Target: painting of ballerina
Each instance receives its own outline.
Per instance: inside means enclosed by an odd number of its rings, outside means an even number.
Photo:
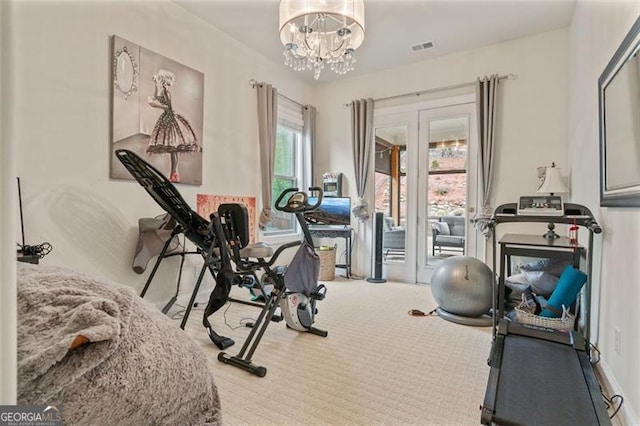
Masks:
[[[202,73],[117,36],[113,36],[113,101],[111,161],[111,179],[133,179],[115,156],[115,149],[128,149],[139,155],[165,175],[171,182],[198,185],[202,184],[203,115],[204,77]]]

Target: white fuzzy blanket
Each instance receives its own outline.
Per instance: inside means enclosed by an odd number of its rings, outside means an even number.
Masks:
[[[64,424],[137,424],[196,425],[221,423],[220,403],[206,357],[187,335],[155,308],[141,299],[126,287],[102,281],[61,268],[18,263],[18,403],[35,405],[62,404]],[[78,336],[85,336],[89,341],[73,350],[68,349]]]

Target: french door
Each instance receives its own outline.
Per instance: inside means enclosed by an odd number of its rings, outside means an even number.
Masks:
[[[383,242],[382,246],[383,272],[386,278],[400,281],[415,282],[415,260],[416,252],[413,248],[414,240],[410,236],[416,232],[416,219],[415,198],[412,194],[411,188],[415,186],[415,174],[411,171],[416,169],[418,156],[416,146],[410,142],[417,139],[418,131],[418,115],[414,113],[400,112],[375,116],[374,141],[374,208],[377,213],[383,213]]]
[[[476,256],[476,236],[469,222],[477,207],[477,145],[474,96],[469,95],[459,97],[384,109],[376,109],[374,120],[375,149],[373,163],[375,171],[374,196],[375,211],[384,213],[383,240],[383,275],[388,279],[416,283],[428,283],[432,272],[439,262],[449,257],[463,254],[471,256]],[[440,221],[455,221],[455,235],[448,238],[449,242],[454,240],[458,243],[440,245],[434,239],[434,224]]]
[[[438,264],[450,257],[461,255],[476,256],[476,233],[470,222],[476,211],[478,178],[475,103],[466,103],[457,105],[420,110],[419,115],[419,124],[418,149],[419,155],[418,182],[417,243],[416,266],[418,283],[429,283],[433,271]]]

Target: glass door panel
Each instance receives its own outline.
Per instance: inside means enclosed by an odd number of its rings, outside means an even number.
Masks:
[[[407,214],[408,210],[407,205],[408,196],[407,189],[407,158],[409,125],[398,116],[376,117],[374,162],[375,166],[375,184],[374,188],[375,212],[382,212],[384,216],[382,249],[383,269],[385,277],[391,279],[404,280],[411,279],[407,275]]]
[[[433,270],[438,263],[450,257],[468,254],[469,246],[469,205],[475,205],[475,201],[471,202],[471,197],[475,197],[475,191],[469,191],[471,177],[469,160],[474,158],[471,154],[470,130],[473,118],[473,104],[460,105],[420,111],[420,133],[419,138],[420,160],[419,183],[419,208],[418,229],[417,282],[428,283]]]

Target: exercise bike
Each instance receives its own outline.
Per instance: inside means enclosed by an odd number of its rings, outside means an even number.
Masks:
[[[266,375],[266,369],[251,364],[251,357],[269,323],[280,318],[274,314],[282,298],[290,296],[287,307],[292,328],[301,329],[326,336],[326,332],[318,331],[311,327],[315,310],[315,300],[320,300],[325,292],[317,286],[317,276],[304,287],[287,290],[285,284],[285,272],[287,283],[292,282],[291,276],[296,267],[281,273],[279,268],[272,269],[273,265],[285,250],[302,245],[300,240],[284,244],[275,250],[263,243],[250,244],[249,219],[246,207],[241,204],[224,204],[206,220],[191,208],[174,186],[163,174],[132,151],[121,149],[116,151],[116,157],[146,191],[177,223],[171,236],[182,234],[197,247],[194,253],[203,257],[203,263],[180,326],[184,329],[205,275],[209,270],[216,283],[203,314],[202,322],[211,340],[221,351],[235,344],[233,340],[216,332],[208,319],[230,300],[229,294],[233,285],[249,286],[261,292],[265,292],[256,276],[256,271],[262,271],[275,283],[274,290],[264,305],[254,305],[262,307],[256,325],[245,342],[239,355],[231,361],[260,376]],[[312,208],[304,194],[292,196],[289,204],[280,207],[297,215]],[[172,238],[168,238],[140,295],[144,297],[161,262],[165,257]],[[308,229],[305,233],[305,244],[313,250]],[[302,217],[298,215],[303,231],[307,229]],[[174,301],[175,297],[162,310],[167,311]],[[307,298],[293,296],[296,292]],[[297,192],[297,189],[290,189],[286,193]],[[285,196],[280,196],[278,206]],[[179,285],[181,273],[177,279]]]
[[[319,262],[313,261],[297,260],[301,263],[296,265],[296,257],[289,266],[281,269],[287,290],[280,302],[282,315],[288,327],[300,331],[308,331],[326,338],[328,332],[312,327],[317,312],[316,302],[324,299],[327,290],[324,284],[317,285],[317,279],[319,272]],[[289,188],[280,195],[275,204],[277,210],[294,214],[303,232],[306,249],[312,253],[313,257],[317,259],[313,242],[304,213],[316,209],[322,201],[323,192],[319,187],[310,188],[310,192],[318,192],[316,204],[310,205],[308,195],[303,192],[299,192],[297,188]],[[301,267],[307,269],[304,271],[291,271],[290,267]],[[291,194],[286,203],[281,203],[286,195]],[[295,256],[301,255],[300,250]],[[269,283],[268,278],[265,282]]]
[[[222,254],[222,274],[254,273],[258,270],[264,271],[264,283],[274,287],[270,294],[265,294],[266,300],[263,308],[255,322],[250,333],[237,356],[230,356],[224,352],[218,353],[218,360],[245,370],[260,377],[266,376],[266,368],[253,364],[251,359],[278,306],[289,328],[304,331],[326,338],[328,332],[313,327],[316,311],[316,302],[325,298],[326,286],[318,285],[319,259],[314,249],[312,238],[304,217],[304,212],[310,211],[318,207],[322,199],[322,189],[313,187],[310,192],[318,192],[318,201],[313,205],[309,204],[307,194],[295,188],[286,189],[278,198],[275,204],[277,210],[295,214],[304,234],[304,240],[285,244],[270,255],[270,248],[264,244],[247,244],[244,227],[238,232],[237,225],[245,223],[246,207],[236,204],[222,204],[212,221],[218,229],[218,233],[224,240],[220,246]],[[286,268],[273,266],[283,249],[298,246],[298,250]],[[227,252],[235,267],[235,271],[231,272],[225,259]],[[287,194],[291,194],[285,203],[282,202]]]

